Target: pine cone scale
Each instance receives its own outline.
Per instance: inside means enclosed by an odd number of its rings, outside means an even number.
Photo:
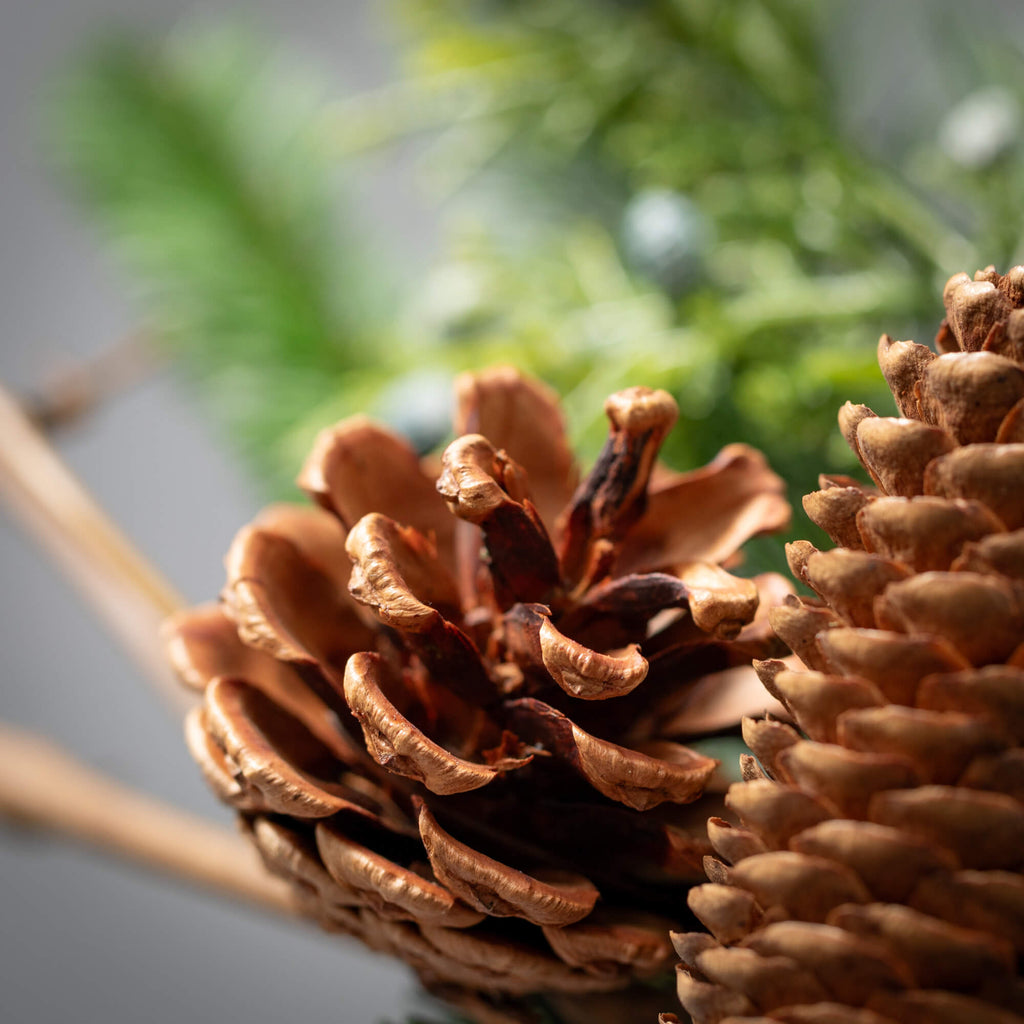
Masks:
[[[561,872],[558,881],[552,881],[550,868],[547,881],[533,877],[486,856],[456,840],[440,826],[425,804],[419,803],[419,826],[425,849],[436,877],[454,893],[475,909],[495,917],[519,917],[538,925],[566,925],[575,923],[590,915],[600,893],[584,876]]]

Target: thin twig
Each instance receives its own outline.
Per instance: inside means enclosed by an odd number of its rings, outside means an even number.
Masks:
[[[84,765],[45,740],[0,724],[0,816],[81,841],[146,867],[263,908],[291,915],[296,913],[290,885],[267,872],[254,848],[241,836],[142,795]]]
[[[69,426],[95,411],[111,398],[140,384],[159,370],[164,361],[145,332],[134,332],[123,337],[83,360],[59,367],[42,384],[22,397],[22,405],[30,420],[45,433]]]
[[[182,690],[174,683],[157,638],[159,625],[170,613],[183,606],[182,599],[101,510],[36,427],[29,420],[16,400],[0,385],[0,493],[27,533],[37,540],[84,595],[109,628],[145,670],[180,707]]]

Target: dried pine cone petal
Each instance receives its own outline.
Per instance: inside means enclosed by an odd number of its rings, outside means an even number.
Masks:
[[[247,785],[237,766],[209,731],[208,718],[205,707],[192,708],[186,717],[184,725],[184,735],[187,748],[201,770],[206,783],[219,799],[240,811],[257,812],[264,809],[264,803],[258,791]]]
[[[560,558],[563,573],[572,581],[592,563],[594,546],[603,541],[614,546],[621,543],[631,526],[644,514],[647,498],[648,484],[658,451],[678,415],[676,404],[666,392],[637,386],[610,396],[604,405],[612,429],[593,469],[582,482],[562,515]]]
[[[548,600],[560,585],[558,561],[543,523],[528,496],[525,471],[502,450],[497,450],[483,435],[466,435],[451,444],[444,453],[437,489],[455,516],[481,527],[488,556],[489,569],[496,597],[504,607],[514,603]]]
[[[324,742],[301,720],[267,697],[257,688],[241,680],[216,678],[206,688],[202,722],[210,739],[222,750],[244,789],[259,794],[260,809],[304,819],[326,817],[343,810],[359,810],[366,802],[342,784],[342,777],[347,767],[342,759],[349,751],[348,739],[340,735],[338,742]]]
[[[422,801],[417,801],[419,806],[419,826],[424,845],[435,874],[448,888],[471,906],[489,915],[499,917],[516,916],[540,925],[567,925],[581,920],[591,912],[600,893],[584,876],[562,873],[555,879],[546,871],[547,880],[530,876],[482,854],[455,839],[441,827]]]
[[[525,378],[511,367],[500,367],[481,374],[465,373],[456,378],[454,385],[456,402],[455,435],[476,434],[484,436],[498,449],[509,452],[526,472],[534,502],[544,522],[552,523],[571,498],[577,482],[577,467],[566,438],[564,422],[554,392],[539,382]]]
[[[541,617],[538,638],[543,666],[560,688],[567,694],[584,700],[602,700],[625,695],[637,687],[647,676],[648,664],[639,652],[638,644],[631,644],[622,652],[601,654],[586,647],[561,634],[548,618]]]
[[[382,688],[385,683],[380,656],[365,652],[351,656],[345,672],[344,695],[349,707],[362,728],[367,750],[379,764],[390,772],[416,780],[432,792],[445,795],[470,791],[493,781],[500,772],[513,770],[529,763],[531,758],[504,758],[493,764],[483,763],[458,756],[432,740],[389,701]],[[480,721],[469,737],[475,736],[487,724]],[[396,683],[399,694],[405,696],[407,691]]]
[[[757,533],[784,529],[789,524],[790,510],[775,475],[760,452],[744,444],[727,445],[706,467],[686,473],[665,473],[653,484],[648,495],[646,513],[626,537],[621,557],[621,571],[644,571],[697,561],[713,564],[725,563],[747,539]]]
[[[760,777],[731,788],[727,801],[744,823],[739,830],[713,818],[708,831],[721,860],[709,862],[710,884],[691,891],[690,905],[714,937],[684,932],[674,941],[682,959],[680,997],[697,1024],[769,1020],[837,1022],[1001,1022],[1024,1020],[1024,984],[1019,967],[1024,938],[1024,567],[1024,458],[1021,435],[1024,412],[1024,266],[1001,276],[992,269],[952,278],[945,289],[946,318],[932,349],[883,336],[878,358],[903,418],[886,418],[849,403],[840,413],[840,428],[877,488],[824,479],[822,489],[805,499],[805,509],[839,546],[823,553],[802,541],[790,546],[790,568],[819,595],[814,599],[792,599],[772,612],[772,624],[804,663],[767,660],[757,666],[766,687],[789,709],[803,736],[771,720],[749,724],[745,733],[760,761]],[[788,981],[806,972],[824,988],[825,996]]]
[[[435,499],[433,478],[423,469],[415,452],[409,444],[389,430],[361,416],[355,416],[321,432],[298,478],[299,486],[322,507],[335,515],[345,529],[349,529],[364,515],[374,512],[396,519],[432,537],[439,550],[450,555],[454,523]],[[339,572],[346,566],[343,560],[338,563]]]
[[[581,968],[588,973],[603,976],[631,973],[641,977],[655,977],[667,968],[673,955],[669,937],[671,922],[666,919],[633,911],[612,911],[599,909],[585,920],[566,926],[544,927],[544,934],[552,948],[566,963]]]
[[[224,610],[235,623],[241,640],[284,661],[310,665],[342,665],[353,644],[363,643],[372,636],[360,617],[346,587],[347,574],[343,565],[344,534],[333,517],[317,510],[274,506],[236,536],[226,559],[227,581],[222,596]]]
[[[685,893],[710,850],[702,820],[722,806],[716,760],[677,740],[737,728],[742,717],[769,707],[748,660],[784,653],[768,624],[769,610],[793,593],[781,576],[742,579],[725,570],[748,537],[786,525],[789,513],[781,481],[754,449],[733,444],[705,468],[678,475],[657,465],[658,450],[676,418],[675,402],[663,391],[631,387],[608,398],[609,438],[593,469],[580,480],[565,439],[562,416],[549,389],[504,368],[457,380],[456,438],[440,460],[420,460],[399,437],[359,416],[322,432],[299,478],[316,507],[275,506],[239,534],[229,554],[223,604],[181,615],[167,626],[170,654],[187,685],[204,692],[204,706],[188,719],[188,744],[217,794],[239,811],[270,869],[292,881],[303,910],[324,925],[407,960],[429,987],[507,1020],[511,998],[539,992],[608,993],[663,974],[670,958],[667,932],[687,917]]]
[[[448,927],[463,928],[476,924],[483,919],[483,915],[462,903],[447,887],[423,875],[417,862],[403,863],[407,858],[398,853],[384,855],[350,837],[351,828],[346,828],[340,821],[321,823],[316,830],[316,845],[321,858],[329,874],[340,884],[357,892],[365,902],[387,920],[410,920],[425,924],[442,924]],[[414,857],[420,852],[418,844],[395,842],[396,836],[377,837],[377,844],[391,839],[389,845],[404,847],[404,851]]]
[[[557,710],[537,700],[528,698],[509,704],[512,721],[531,741],[538,742],[554,757],[568,763],[597,790],[607,797],[637,810],[647,810],[664,802],[687,803],[700,797],[718,762],[679,745],[664,741],[646,744],[657,752],[654,756],[602,740],[585,732]]]
[[[356,889],[339,882],[326,871],[317,850],[313,834],[282,824],[280,820],[257,816],[246,822],[247,829],[264,862],[270,871],[292,882],[298,890],[299,897],[311,913],[322,915],[325,926],[355,934],[361,934],[362,930],[357,908],[365,905],[366,899]]]

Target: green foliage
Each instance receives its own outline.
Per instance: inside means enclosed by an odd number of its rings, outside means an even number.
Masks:
[[[626,384],[643,382],[673,391],[680,404],[680,424],[668,440],[667,455],[678,466],[695,466],[709,460],[722,445],[741,438],[766,447],[790,480],[807,474],[809,455],[822,452],[822,432],[833,433],[837,407],[849,396],[876,401],[881,412],[891,400],[878,372],[873,343],[864,344],[863,319],[903,315],[906,306],[898,285],[880,274],[847,275],[822,281],[796,276],[766,258],[765,269],[743,292],[727,301],[708,284],[676,303],[624,268],[612,237],[594,224],[569,230],[525,259],[507,252],[487,237],[463,235],[455,259],[426,286],[437,303],[446,285],[475,293],[475,302],[449,321],[447,341],[435,350],[435,358],[459,366],[480,360],[523,361],[556,384],[564,396],[579,447],[593,455],[607,430],[601,407],[606,394]],[[816,337],[828,332],[831,348],[810,345],[810,307],[817,311]],[[852,462],[850,454],[836,467],[838,472]],[[464,280],[452,286],[453,272]]]
[[[835,8],[806,0],[662,0],[589,3],[579,0],[405,0],[401,7],[411,34],[410,93],[429,98],[446,126],[434,149],[440,180],[483,195],[476,205],[484,229],[456,242],[455,266],[486,284],[477,307],[461,311],[454,333],[460,342],[498,346],[502,338],[563,389],[588,453],[604,431],[598,411],[604,392],[641,380],[666,387],[680,400],[681,421],[665,453],[678,466],[700,465],[731,439],[760,445],[790,484],[793,501],[815,486],[819,471],[852,472],[857,464],[836,431],[835,413],[847,398],[891,413],[893,403],[876,367],[874,342],[883,331],[928,342],[937,325],[940,284],[956,269],[1009,263],[1021,253],[1019,219],[1011,215],[1024,147],[1008,113],[999,139],[999,95],[982,95],[967,125],[994,123],[980,139],[950,137],[955,111],[929,110],[933,122],[885,160],[869,152],[840,126],[829,57],[842,43],[829,37]],[[712,227],[701,274],[679,289],[658,261],[672,255],[664,237],[650,238],[648,259],[631,234],[637,200],[654,194],[681,197],[701,211]],[[1002,82],[1004,94],[1019,93],[1021,71],[1011,49],[976,37],[975,20],[937,38],[934,56],[962,69],[966,89]],[[374,121],[378,144],[388,133],[380,108]],[[759,560],[779,565],[779,551],[765,548]],[[693,240],[679,239],[684,255],[690,256]],[[360,125],[358,99],[349,120]],[[974,64],[962,58],[973,44]]]
[[[276,486],[282,474],[277,441],[310,406],[336,393],[340,374],[368,364],[380,317],[373,300],[380,287],[364,257],[357,261],[334,212],[338,195],[316,117],[322,102],[317,89],[262,42],[236,28],[186,32],[159,45],[125,36],[102,40],[59,82],[48,125],[56,160],[103,230],[137,290],[141,315],[201,383],[219,415],[255,458],[258,470]]]
[[[937,291],[949,273],[1021,257],[1018,219],[1012,215],[1023,147],[1013,97],[1021,93],[1021,65],[994,45],[974,45],[967,25],[939,40],[931,57],[953,61],[960,93],[981,89],[966,112],[938,108],[890,154],[871,153],[842,125],[833,60],[847,28],[832,5],[803,0],[401,0],[397,7],[407,34],[408,74],[386,90],[329,105],[252,38],[229,31],[194,34],[157,47],[122,40],[95,53],[62,94],[56,138],[72,178],[144,288],[143,313],[188,361],[232,429],[258,457],[258,469],[276,486],[295,470],[316,428],[360,408],[389,418],[427,447],[443,438],[445,381],[461,369],[509,361],[550,380],[564,394],[575,438],[585,455],[594,454],[605,430],[600,409],[607,393],[632,382],[664,386],[678,397],[682,417],[665,454],[679,469],[703,464],[725,443],[742,439],[762,448],[798,495],[814,486],[819,471],[847,472],[854,464],[835,427],[836,410],[847,398],[889,413],[892,402],[876,368],[874,342],[882,331],[927,341],[937,325]],[[448,246],[418,292],[395,301],[379,266],[368,265],[364,236],[338,220],[331,168],[413,134],[429,135],[425,171],[441,196],[458,196],[445,221]],[[779,548],[761,546],[754,564],[779,566]]]
[[[1020,135],[983,166],[959,163],[941,150],[935,124],[925,125],[889,164],[870,157],[838,124],[831,57],[844,41],[829,34],[842,29],[841,7],[811,0],[639,0],[632,2],[569,0],[405,0],[399,6],[411,35],[410,76],[402,95],[420,97],[420,124],[432,109],[445,128],[445,163],[456,164],[455,180],[463,180],[499,158],[529,156],[550,187],[557,187],[558,172],[581,160],[601,181],[614,182],[624,196],[655,185],[688,193],[715,222],[721,239],[777,238],[798,258],[805,273],[850,265],[886,266],[893,250],[916,267],[946,271],[951,256],[968,257],[973,243],[1001,264],[1014,254],[1020,238],[1006,234],[1007,170],[1019,167]],[[998,82],[1017,95],[1022,81],[1018,54],[1012,46],[996,47],[992,36],[979,36],[978,20],[950,10],[945,33],[934,33],[935,47],[923,56],[958,71],[963,91]],[[408,101],[391,105],[393,132],[406,131]],[[373,107],[377,143],[388,137],[387,108]],[[901,68],[887,85],[898,89],[915,68]],[[904,158],[905,170],[896,171],[895,158]]]

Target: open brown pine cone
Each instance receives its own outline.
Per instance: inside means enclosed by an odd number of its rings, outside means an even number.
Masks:
[[[691,890],[689,905],[712,934],[677,934],[680,999],[697,1024],[777,1021],[834,1024],[1004,1024],[1024,1021],[1024,748],[1024,266],[1000,276],[993,269],[952,277],[943,294],[947,313],[932,349],[882,336],[878,360],[903,418],[878,417],[864,406],[845,405],[839,424],[875,486],[829,476],[803,501],[807,513],[839,546],[823,553],[803,541],[789,547],[791,569],[818,597],[790,599],[770,619],[804,664],[767,660],[757,667],[766,686],[789,710],[798,728],[771,719],[745,722],[744,734],[754,754],[726,801],[743,825],[712,819],[708,830],[718,856],[708,861],[709,884]]]
[[[171,656],[184,682],[204,693],[204,703],[187,720],[187,741],[214,791],[236,809],[270,869],[292,880],[304,910],[330,930],[347,933],[409,962],[425,982],[484,1017],[526,994],[611,992],[671,969],[670,928],[686,920],[685,895],[708,851],[703,822],[722,802],[715,760],[678,742],[732,727],[771,704],[749,666],[751,658],[781,653],[767,625],[767,609],[792,592],[781,576],[744,580],[725,571],[746,539],[789,520],[781,482],[754,449],[733,444],[707,467],[679,475],[656,463],[657,452],[677,413],[667,393],[634,387],[609,397],[610,435],[592,471],[578,486],[558,406],[548,389],[505,368],[458,379],[456,434],[438,467],[381,426],[357,416],[322,433],[299,479],[319,507],[274,506],[240,532],[230,550],[221,604],[188,611],[168,624]]]

